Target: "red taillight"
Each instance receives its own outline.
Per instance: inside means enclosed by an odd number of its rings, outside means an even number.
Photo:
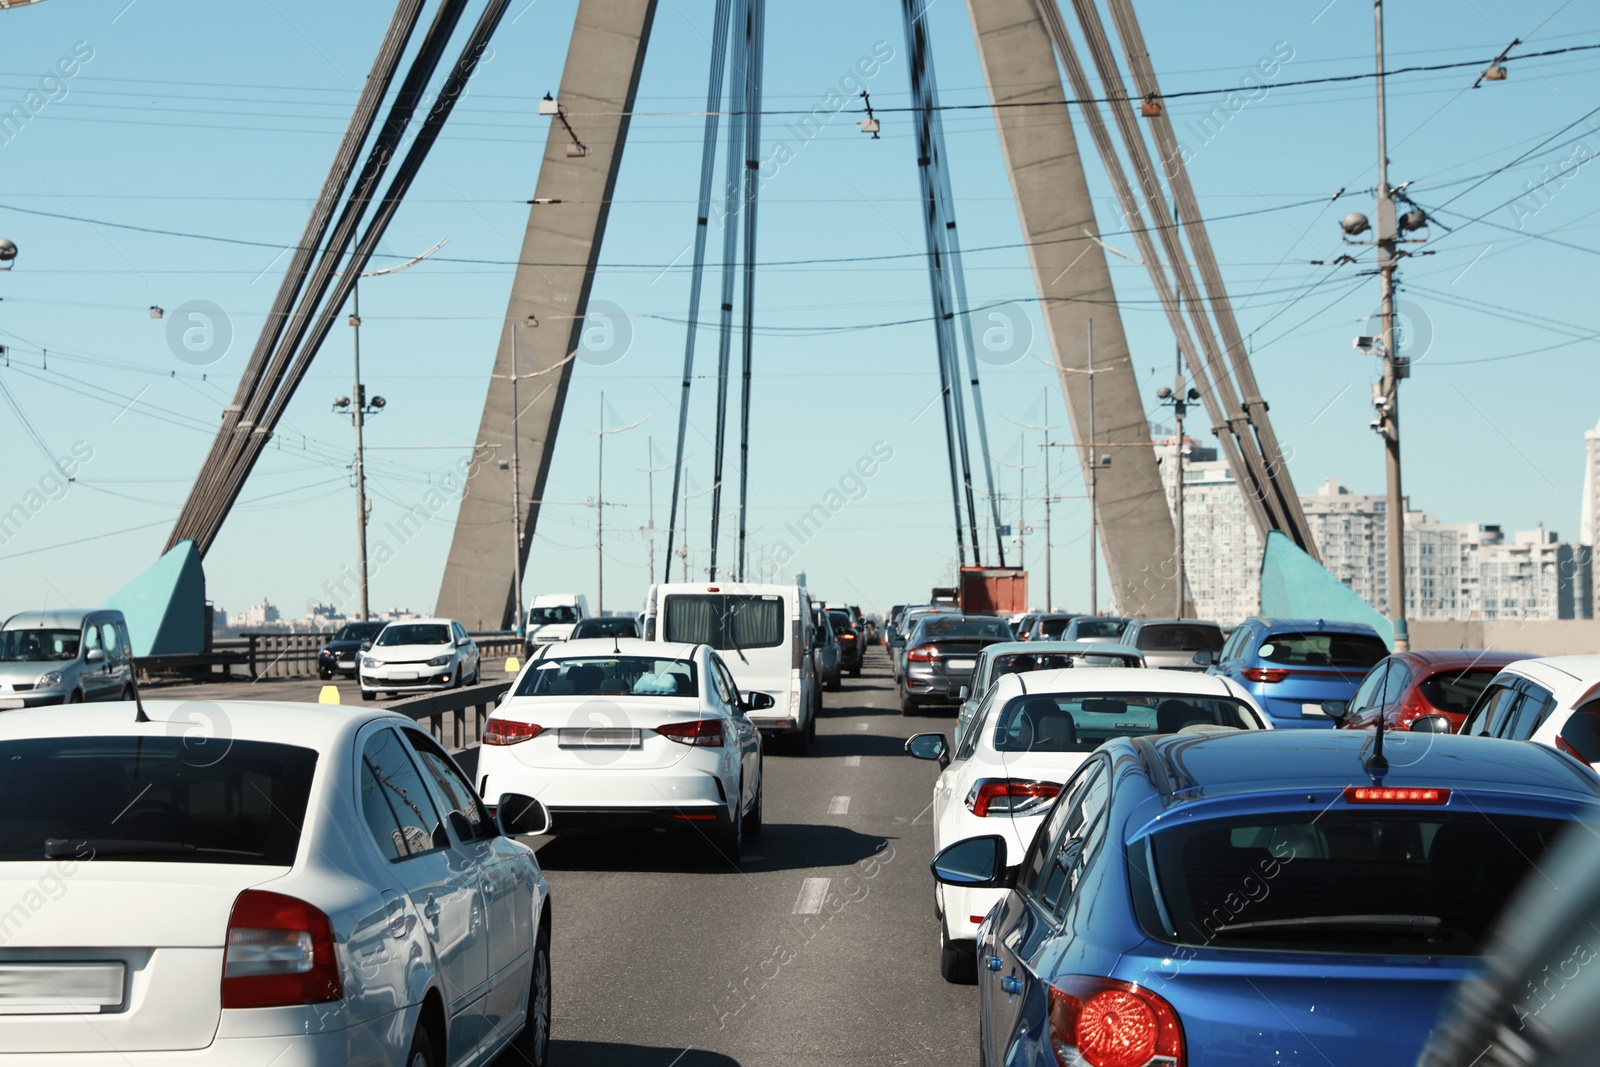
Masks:
[[[540,725],[492,717],[487,722],[482,740],[484,745],[499,746],[514,745],[536,737],[543,731]]]
[[[1061,1067],[1086,1064],[1092,1067],[1145,1067],[1149,1065],[1180,1065],[1185,1061],[1182,1029],[1171,1005],[1153,992],[1131,983],[1086,976],[1065,976],[1049,986],[1048,1013],[1052,1048]]]
[[[703,719],[664,725],[657,728],[656,732],[672,741],[693,746],[722,747],[724,743],[724,733],[721,721],[714,719]]]
[[[1248,680],[1261,683],[1276,683],[1281,682],[1288,678],[1291,672],[1285,669],[1248,667],[1242,670],[1243,676]]]
[[[1002,779],[980,779],[973,786],[965,800],[966,805],[977,817],[1010,816],[1037,814],[1057,796],[1061,787],[1057,783],[1026,780]]]
[[[1350,803],[1440,805],[1447,803],[1451,792],[1449,788],[1413,788],[1372,786],[1374,787],[1346,787],[1343,792],[1345,800]]]
[[[853,633],[848,631],[838,635],[841,641],[855,641],[857,636]]]
[[[920,646],[907,651],[907,661],[918,662],[935,662],[940,654],[937,646]]]
[[[228,1009],[287,1006],[333,1001],[342,998],[342,984],[330,921],[324,913],[306,902],[288,896],[260,890],[246,890],[236,899],[229,919],[221,994],[222,1006]]]

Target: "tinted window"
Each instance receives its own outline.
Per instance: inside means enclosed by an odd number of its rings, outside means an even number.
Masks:
[[[1079,800],[1091,778],[1099,774],[1103,764],[1097,760],[1087,762],[1063,788],[1062,794],[1037,832],[1018,878],[1018,890],[1038,896],[1042,894],[1050,872],[1054,870],[1060,847],[1064,841],[1069,840],[1081,824],[1082,810]]]
[[[453,639],[449,627],[445,624],[406,624],[397,623],[386,626],[374,643],[379,646],[427,645],[443,645],[451,643]]]
[[[1037,623],[1040,635],[1048,637],[1059,637],[1065,630],[1071,619],[1067,617],[1058,618],[1044,618]]]
[[[579,622],[572,632],[572,639],[599,637],[638,637],[638,627],[635,620],[626,617],[587,618]]]
[[[559,605],[558,606],[536,607],[530,609],[528,613],[528,625],[564,624],[578,622],[580,615],[577,606]]]
[[[1351,711],[1362,711],[1379,705],[1386,673],[1386,665],[1380,665],[1372,669],[1362,682],[1351,699],[1349,706]]]
[[[1522,699],[1516,709],[1515,717],[1500,736],[1521,740],[1526,740],[1531,738],[1547,717],[1555,702],[1552,694],[1541,687],[1530,684],[1525,687]]]
[[[333,640],[342,641],[360,641],[375,637],[383,628],[385,624],[381,623],[350,623],[342,627],[335,636]]]
[[[435,796],[442,804],[445,810],[460,812],[472,827],[471,839],[484,839],[495,836],[496,832],[475,791],[432,739],[414,730],[403,730],[404,734],[416,753],[423,769],[436,790]]]
[[[1127,625],[1126,620],[1100,619],[1079,619],[1073,624],[1074,632],[1078,637],[1113,638],[1119,636]]]
[[[693,594],[668,596],[666,600],[663,639],[669,642],[709,645],[718,650],[763,648],[782,645],[786,638],[784,599],[778,595]]]
[[[53,660],[70,661],[77,657],[80,644],[80,632],[75,629],[20,629],[0,631],[0,661],[42,661]]]
[[[361,794],[360,801],[363,817],[369,832],[382,857],[390,862],[407,857],[409,853],[393,811],[383,795],[383,790],[370,763],[363,760],[361,770]]]
[[[1002,752],[1091,752],[1109,738],[1176,732],[1190,726],[1230,727],[1244,729],[1260,728],[1255,715],[1244,705],[1233,698],[1153,693],[1097,693],[1089,694],[1036,694],[1013,697],[999,713],[993,735],[996,750]]]
[[[1373,635],[1337,633],[1291,633],[1271,633],[1263,642],[1257,652],[1261,659],[1275,664],[1317,667],[1369,668],[1386,657],[1389,651],[1380,637]]]
[[[1149,651],[1205,651],[1219,652],[1223,645],[1223,638],[1220,630],[1212,627],[1176,624],[1154,624],[1141,626],[1136,637],[1137,647]]]
[[[1473,735],[1489,735],[1494,722],[1505,720],[1505,713],[1515,698],[1517,691],[1509,684],[1491,686],[1480,699],[1462,732]]]
[[[1156,883],[1176,929],[1163,935],[1185,943],[1324,952],[1357,952],[1428,956],[1480,954],[1495,915],[1565,825],[1555,820],[1420,807],[1408,810],[1364,812],[1338,809],[1190,823],[1159,831],[1153,837]]]
[[[1437,673],[1422,682],[1419,689],[1423,697],[1435,708],[1455,714],[1467,714],[1498,671],[1493,668],[1470,668]]]
[[[65,855],[103,860],[293,865],[317,759],[315,751],[301,747],[253,741],[218,742],[214,752],[183,736],[53,738],[0,741],[0,861],[43,861],[47,839],[88,843],[86,851],[74,846]],[[171,849],[118,853],[117,844],[128,842],[162,843]]]
[[[598,694],[646,696],[697,696],[699,692],[696,665],[690,660],[640,655],[596,656],[541,660],[524,673],[515,690],[515,696],[561,696]]]
[[[1403,698],[1410,682],[1410,670],[1399,660],[1391,660],[1386,671],[1382,700],[1385,707],[1395,704]]]
[[[391,729],[383,729],[371,737],[363,751],[363,764],[371,775],[376,792],[376,797],[364,797],[363,804],[380,802],[387,806],[391,818],[387,823],[378,812],[365,812],[368,828],[380,828],[392,824],[388,846],[379,845],[382,852],[394,859],[447,846],[448,839],[444,832],[438,811],[402,739]]]
[[[985,639],[1008,640],[1012,637],[1009,626],[1000,618],[988,618],[934,617],[926,620],[922,625],[918,636],[919,640],[960,639]]]

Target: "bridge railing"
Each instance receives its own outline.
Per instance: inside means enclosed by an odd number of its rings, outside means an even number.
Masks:
[[[431,733],[440,744],[451,750],[460,750],[480,743],[485,722],[493,706],[510,687],[511,679],[445,691],[386,704],[386,710],[392,710],[427,724]]]
[[[214,651],[225,663],[243,663],[252,679],[307,677],[317,674],[317,653],[335,634],[331,632],[247,632],[232,638],[217,639],[213,644]],[[521,641],[513,634],[498,632],[480,632],[471,634],[483,657],[492,660],[523,653]]]

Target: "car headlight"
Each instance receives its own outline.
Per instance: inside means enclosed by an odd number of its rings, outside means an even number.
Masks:
[[[59,671],[51,671],[40,676],[36,684],[37,688],[45,689],[56,688],[63,684],[63,674]]]
[[[361,656],[361,665],[366,668],[372,669],[381,666],[380,662],[377,658],[369,656]]]
[[[453,659],[453,654],[444,654],[433,658],[428,661],[428,665],[435,667],[444,666],[450,664]]]

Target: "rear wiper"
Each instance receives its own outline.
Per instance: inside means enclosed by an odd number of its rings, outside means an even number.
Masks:
[[[1308,931],[1327,930],[1332,931],[1416,933],[1426,935],[1436,934],[1443,927],[1443,920],[1436,916],[1388,914],[1351,914],[1347,915],[1311,916],[1230,924],[1217,928],[1214,933],[1221,935],[1276,930]]]
[[[70,858],[87,859],[99,856],[168,855],[220,855],[251,858],[264,858],[266,853],[203,847],[181,842],[103,838],[69,839],[51,838],[44,841],[45,859]]]

